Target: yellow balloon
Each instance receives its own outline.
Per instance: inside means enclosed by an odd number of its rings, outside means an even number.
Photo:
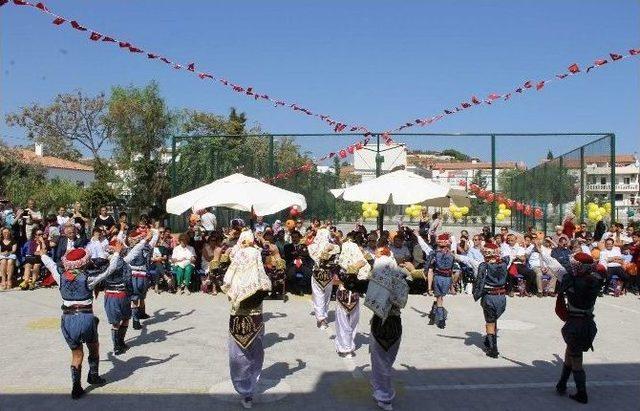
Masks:
[[[460,208],[460,209],[464,216],[465,215],[469,213],[469,208],[466,206],[464,206]]]
[[[453,204],[449,206],[449,210],[453,213],[454,213],[459,209],[454,205]]]
[[[587,206],[588,211],[594,211],[598,209],[598,205],[592,202],[589,202]]]
[[[410,216],[412,215],[412,211],[411,207],[406,207],[404,211],[405,215]]]
[[[510,217],[512,212],[510,209],[505,209],[502,212],[506,217]]]
[[[371,216],[371,211],[367,209],[363,212],[363,216],[366,220],[366,218],[371,218],[372,214]]]
[[[603,214],[601,215],[605,215],[607,214],[607,210],[603,207],[599,207],[598,209],[598,213]]]
[[[414,209],[412,212],[411,216],[416,218],[420,216],[421,215],[421,211],[418,209]]]
[[[362,211],[366,211],[368,208],[368,203],[364,202],[361,207],[362,209]]]
[[[463,219],[462,218],[463,216],[461,212],[457,212],[453,214],[454,218],[457,220]]]
[[[379,211],[377,210],[373,210],[371,214],[372,219],[373,218],[377,218],[379,215]]]
[[[505,216],[502,214],[497,214],[496,217],[497,220],[500,221],[504,220]]]
[[[599,219],[599,214],[597,212],[591,211],[588,214],[588,218],[593,221],[598,221]]]
[[[499,205],[499,209],[501,210],[505,210],[506,209],[506,205],[504,203],[500,203]]]
[[[611,210],[611,203],[607,202],[608,203],[605,203],[603,207],[604,207],[608,214]]]

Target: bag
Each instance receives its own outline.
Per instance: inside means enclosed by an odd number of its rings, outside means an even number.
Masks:
[[[567,307],[564,296],[561,292],[557,296],[556,300],[555,311],[556,315],[563,321],[567,321],[569,317],[569,315]]]

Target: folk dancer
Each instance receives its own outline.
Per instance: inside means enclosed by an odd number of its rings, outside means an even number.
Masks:
[[[593,313],[595,303],[604,282],[604,275],[597,270],[595,262],[591,255],[584,253],[576,253],[571,260],[573,271],[564,275],[559,283],[556,311],[565,324],[562,328],[562,335],[566,343],[565,355],[561,376],[556,386],[557,391],[561,396],[566,393],[568,379],[572,372],[578,393],[569,395],[570,398],[578,402],[586,404],[588,400],[586,388],[586,374],[583,368],[583,353],[593,348],[593,341],[596,335],[597,331]]]
[[[229,325],[230,336],[228,341],[230,374],[234,388],[242,397],[242,407],[251,408],[255,391],[262,369],[264,358],[264,351],[262,339],[264,334],[264,326],[262,314],[262,301],[271,289],[271,283],[265,272],[261,256],[261,252],[254,244],[254,238],[252,232],[247,230],[241,233],[237,243],[230,252],[231,262],[225,274],[222,289],[229,299],[231,306]]]
[[[137,254],[131,257],[128,261],[131,267],[131,275],[132,289],[131,298],[132,328],[138,330],[142,328],[140,320],[150,318],[146,311],[146,307],[145,303],[147,291],[149,286],[149,269],[154,248],[159,236],[159,231],[153,228],[151,241],[146,241]],[[129,247],[134,247],[138,242],[143,241],[143,237],[147,232],[137,229],[129,233],[127,240]]]
[[[338,355],[344,358],[351,358],[355,356],[355,338],[360,315],[359,299],[360,295],[354,291],[347,290],[340,280],[336,294],[336,323],[335,321],[336,333],[335,344]],[[356,274],[359,280],[365,280],[369,278],[371,268],[368,263],[360,247],[354,240],[355,233],[351,232],[347,234],[346,241],[342,244],[340,254],[338,258],[338,263],[342,270],[348,275],[352,275]]]
[[[323,227],[318,230],[312,242],[308,247],[309,254],[314,262],[313,272],[311,282],[313,306],[317,323],[317,327],[323,330],[329,328],[327,323],[329,304],[331,297],[333,285],[332,283],[335,265],[335,259],[340,247],[330,242],[331,235],[329,230]]]
[[[370,280],[360,280],[354,275],[343,276],[345,289],[366,294],[364,305],[373,311],[374,315],[371,321],[371,330],[370,351],[372,371],[371,378],[371,383],[373,390],[373,397],[379,408],[386,410],[393,410],[392,403],[395,393],[391,379],[394,362],[398,352],[402,334],[401,314],[400,310],[406,305],[409,288],[405,279],[405,275],[399,268],[388,247],[381,247],[376,250],[376,256]]]
[[[93,312],[93,289],[101,279],[110,274],[115,269],[119,259],[119,252],[121,247],[117,247],[109,265],[103,264],[100,269],[91,260],[85,249],[81,248],[73,249],[60,259],[65,272],[60,276],[57,264],[46,254],[41,254],[42,261],[52,275],[58,285],[63,302],[62,304],[61,331],[72,353],[71,368],[72,388],[71,395],[72,399],[78,399],[85,393],[81,383],[81,371],[84,354],[83,343],[87,345],[89,353],[88,357],[89,369],[87,382],[92,385],[100,385],[106,382],[99,374],[99,356],[98,319]]]
[[[429,265],[433,271],[433,289],[435,300],[433,303],[429,316],[429,325],[436,324],[439,329],[445,329],[446,323],[447,313],[443,305],[443,299],[448,293],[451,286],[454,262],[454,256],[451,250],[451,242],[449,233],[442,233],[436,237],[437,249],[431,255]]]
[[[127,346],[124,340],[132,313],[131,306],[131,295],[133,290],[132,279],[132,271],[129,262],[136,258],[137,256],[145,246],[152,233],[150,231],[144,240],[140,241],[131,249],[126,254],[113,272],[104,279],[105,296],[104,301],[104,306],[108,321],[112,327],[111,331],[113,346],[113,353],[118,356],[126,351]],[[117,250],[121,241],[122,236],[120,235],[110,243],[110,250]]]
[[[504,312],[506,308],[506,289],[508,273],[506,264],[501,257],[499,248],[494,242],[489,242],[484,245],[482,251],[484,258],[484,262],[480,263],[473,290],[473,296],[475,301],[479,300],[484,313],[486,334],[484,341],[486,355],[493,358],[497,358],[499,354],[497,343],[497,321]]]
[[[276,246],[273,232],[270,227],[268,228],[260,234],[262,238],[261,244],[262,246],[262,256],[266,274],[270,278],[272,285],[272,289],[270,298],[275,299],[282,299],[285,303],[288,299],[286,292],[286,264],[284,260],[281,256],[278,247]]]

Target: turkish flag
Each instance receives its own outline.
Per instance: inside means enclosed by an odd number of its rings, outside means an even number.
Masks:
[[[495,93],[491,93],[488,97],[488,99],[493,100],[499,99],[501,96]]]
[[[59,17],[55,19],[54,19],[52,23],[56,25],[60,25],[64,23],[66,20],[63,18]]]
[[[187,67],[187,70],[190,71],[194,72],[195,70],[195,65],[194,63],[190,63]]]
[[[610,53],[610,57],[615,61],[623,58],[623,56],[615,53]]]
[[[577,64],[575,63],[568,67],[569,72],[573,73],[574,74],[580,72],[580,70]]]
[[[77,21],[73,20],[72,22],[71,20],[71,26],[75,29],[81,31],[86,31],[87,29],[79,24]]]
[[[530,81],[526,81],[523,86],[525,87],[523,88],[527,88],[527,89],[532,87],[532,82]]]
[[[107,36],[104,36],[102,39],[103,42],[116,42],[116,40],[111,37]]]
[[[363,147],[363,143],[361,142],[357,142],[355,146],[355,149],[358,150],[362,149]]]
[[[606,64],[608,61],[605,59],[598,59],[593,63],[597,66],[600,66]]]
[[[481,102],[476,96],[472,96],[472,99],[471,100],[473,104],[481,104]]]
[[[36,4],[35,7],[44,11],[49,11],[47,7],[41,2],[40,2]]]
[[[630,55],[636,55],[640,54],[640,49],[630,49],[629,52]]]
[[[134,46],[130,46],[129,49],[130,52],[137,53],[141,53],[144,51]]]
[[[349,146],[347,149],[347,150],[349,154],[353,154],[354,152],[354,146]]]
[[[92,32],[90,36],[90,39],[94,41],[98,41],[99,40],[102,38],[102,35],[96,32]]]
[[[200,73],[199,72],[198,77],[202,79],[209,78],[213,78],[213,76],[207,73]]]
[[[13,0],[14,4],[19,5],[28,5],[28,2],[24,0]]]
[[[471,104],[470,104],[466,102],[462,102],[461,104],[462,108],[467,108],[471,107]]]
[[[544,87],[545,81],[540,81],[536,86],[536,90],[540,90]]]
[[[127,42],[119,42],[119,47],[123,48],[127,48],[131,46],[131,44]]]

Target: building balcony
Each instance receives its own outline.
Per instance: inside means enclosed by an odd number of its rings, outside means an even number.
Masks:
[[[609,192],[611,189],[611,184],[608,183],[604,184],[585,184],[585,191],[590,192]],[[640,185],[637,183],[631,183],[629,184],[616,184],[615,187],[616,192],[638,192]]]

